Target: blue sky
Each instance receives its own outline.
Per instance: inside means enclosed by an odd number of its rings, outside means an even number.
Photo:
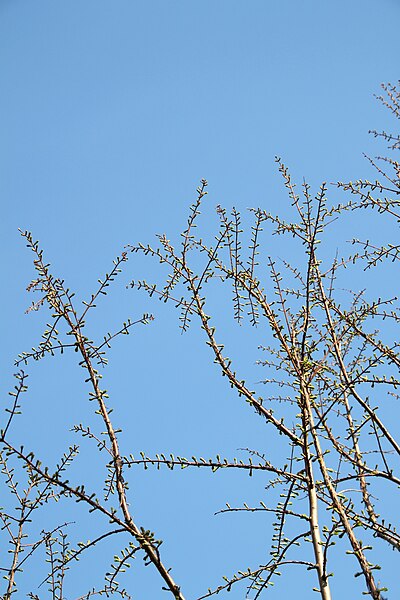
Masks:
[[[398,80],[400,1],[394,0],[344,2],[243,0],[54,1],[0,0],[0,174],[3,215],[1,230],[3,253],[2,336],[3,392],[12,387],[13,360],[18,353],[37,344],[46,321],[45,313],[23,314],[31,299],[24,290],[33,275],[31,260],[17,229],[30,229],[39,240],[54,271],[85,299],[125,244],[151,241],[157,232],[176,237],[182,228],[200,178],[209,181],[209,203],[244,209],[254,205],[276,212],[286,209],[286,200],[273,157],[280,155],[300,182],[304,177],[313,184],[371,176],[371,169],[361,154],[377,152],[368,130],[390,128],[390,120],[373,97],[382,82]],[[105,377],[115,405],[115,418],[124,424],[124,451],[171,452],[183,455],[236,455],[237,448],[262,444],[266,450],[265,432],[246,406],[242,406],[221,379],[197,330],[181,337],[175,312],[124,288],[130,279],[145,275],[150,280],[159,272],[156,265],[133,258],[92,324],[92,335],[100,335],[130,316],[153,311],[157,320],[114,346]],[[183,472],[133,473],[133,509],[139,523],[155,529],[165,541],[165,554],[189,599],[220,582],[220,576],[251,564],[267,549],[269,530],[258,515],[212,516],[226,502],[259,500],[264,484],[233,473],[207,474]],[[31,397],[19,430],[48,461],[59,454],[71,438],[68,428],[90,416],[80,375],[72,357],[44,361],[30,368]],[[160,598],[158,575],[142,569],[138,561],[127,579],[136,599]],[[291,580],[283,577],[270,596],[294,593]],[[68,600],[87,584],[87,573],[78,570]],[[75,476],[93,477],[90,459],[85,459]],[[303,591],[296,590],[299,600],[312,597],[308,579]],[[343,593],[339,574],[332,585],[337,593]],[[202,222],[206,231],[213,230],[210,215]],[[243,599],[243,591],[231,592],[231,598]],[[42,418],[36,420],[36,407],[42,408]]]

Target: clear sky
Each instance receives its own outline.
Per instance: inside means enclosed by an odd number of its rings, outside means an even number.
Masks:
[[[69,286],[86,298],[125,244],[153,240],[156,232],[176,236],[182,228],[200,178],[209,181],[209,203],[244,209],[257,205],[277,213],[285,201],[273,156],[280,155],[300,182],[304,177],[313,184],[371,176],[371,170],[361,152],[375,153],[369,130],[390,127],[387,116],[373,97],[382,82],[396,82],[400,76],[400,0],[289,0],[113,0],[36,0],[0,0],[0,186],[2,202],[1,238],[3,262],[2,323],[2,391],[12,388],[13,361],[18,353],[38,344],[46,313],[23,314],[31,299],[24,289],[33,276],[31,260],[17,229],[29,229],[40,242],[56,275],[66,278]],[[129,317],[154,311],[156,322],[117,344],[110,355],[111,365],[105,374],[117,420],[124,424],[124,452],[170,452],[187,456],[238,455],[237,448],[259,446],[260,451],[269,451],[265,433],[247,406],[242,406],[219,375],[197,330],[181,337],[175,312],[125,288],[130,279],[145,275],[151,281],[158,265],[132,259],[113,294],[105,301],[91,329],[95,337]],[[255,563],[268,549],[270,530],[258,515],[212,515],[227,502],[233,504],[262,498],[265,484],[233,473],[139,472],[132,474],[133,511],[140,523],[164,538],[164,552],[189,600],[219,582],[221,576]],[[73,358],[46,360],[29,368],[31,392],[21,432],[47,461],[55,460],[72,438],[68,431],[74,423],[89,418],[84,388]],[[138,561],[125,581],[137,600],[163,598],[156,572],[144,571]],[[304,579],[304,590],[293,587],[294,575],[280,580],[270,597],[312,598],[309,579]],[[86,590],[90,575],[96,576],[96,564],[89,558],[73,578],[67,600]],[[92,477],[92,464],[86,458],[76,476]],[[338,593],[345,594],[338,572],[332,584]],[[230,592],[232,600],[244,599],[244,589]],[[42,417],[36,421],[34,406],[42,408]]]

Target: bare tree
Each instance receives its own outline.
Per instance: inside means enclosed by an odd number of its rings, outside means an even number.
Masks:
[[[123,597],[130,597],[124,588],[120,587],[116,579],[126,568],[130,561],[139,550],[145,554],[146,561],[153,564],[173,597],[180,600],[184,597],[161,558],[159,548],[161,542],[155,538],[153,533],[137,525],[130,512],[127,496],[127,485],[123,475],[124,459],[120,453],[118,439],[119,430],[114,427],[110,416],[112,409],[107,406],[107,392],[101,386],[101,376],[96,366],[106,364],[105,351],[117,336],[129,333],[133,326],[148,323],[153,317],[147,314],[134,322],[128,320],[117,332],[105,334],[103,342],[96,344],[84,335],[86,318],[100,296],[106,294],[108,287],[120,271],[120,267],[127,259],[126,251],[115,260],[112,269],[99,284],[98,288],[78,314],[74,305],[73,294],[64,286],[64,282],[51,274],[37,243],[28,232],[21,232],[33,254],[37,278],[30,283],[27,289],[41,293],[40,299],[31,305],[30,310],[38,310],[45,302],[53,313],[38,347],[20,355],[16,365],[27,364],[31,359],[39,360],[48,354],[52,355],[58,350],[74,349],[80,356],[79,364],[86,372],[85,382],[90,385],[89,399],[96,404],[95,414],[101,418],[105,431],[102,437],[95,435],[90,427],[85,427],[79,424],[74,427],[76,432],[94,441],[106,466],[108,474],[101,501],[96,493],[88,492],[83,484],[74,487],[62,474],[78,452],[78,446],[70,447],[53,471],[46,467],[29,452],[14,446],[9,440],[9,431],[12,420],[19,412],[21,395],[26,389],[26,374],[22,369],[16,376],[18,383],[13,394],[14,402],[9,411],[9,417],[1,436],[3,448],[2,462],[7,484],[14,498],[19,517],[12,517],[10,511],[0,514],[13,547],[11,567],[2,567],[6,574],[7,590],[3,598],[8,599],[17,591],[16,578],[26,560],[40,546],[45,546],[51,570],[45,580],[50,584],[53,599],[62,600],[64,578],[71,562],[77,559],[81,553],[113,535],[125,535],[125,543],[106,576],[104,589],[90,590],[81,598],[88,598],[92,596],[118,594]],[[70,549],[64,532],[65,524],[50,532],[43,531],[42,536],[33,543],[24,543],[24,530],[32,518],[32,513],[43,504],[63,497],[72,498],[87,505],[90,511],[102,514],[108,527],[95,540],[80,543],[77,549]],[[13,459],[22,462],[26,475],[25,489],[21,492],[14,476]],[[62,325],[71,341],[67,343],[61,339],[58,330]],[[111,504],[114,495],[117,499],[117,507]],[[126,543],[126,534],[133,540]],[[40,598],[35,594],[31,594],[31,598]]]
[[[62,600],[64,579],[68,568],[79,555],[110,536],[129,537],[106,576],[104,589],[90,590],[81,598],[114,594],[130,597],[116,580],[134,555],[141,552],[159,574],[163,587],[177,600],[185,597],[162,559],[159,541],[135,522],[129,508],[126,468],[134,465],[246,470],[250,475],[262,471],[270,476],[266,498],[257,506],[226,506],[222,512],[261,511],[275,515],[269,560],[239,571],[199,596],[201,600],[242,585],[247,585],[247,598],[259,599],[282,570],[291,566],[309,571],[312,586],[324,600],[331,600],[332,550],[349,554],[365,595],[381,600],[386,589],[377,576],[380,549],[400,550],[400,536],[386,516],[384,495],[398,493],[400,444],[396,423],[388,424],[380,409],[384,403],[397,401],[400,361],[395,331],[400,319],[397,296],[377,297],[374,282],[361,292],[344,292],[339,283],[352,268],[365,282],[372,268],[395,268],[400,255],[400,245],[352,240],[361,250],[344,258],[328,258],[333,248],[328,238],[344,220],[363,211],[377,211],[376,218],[400,220],[400,164],[393,157],[370,159],[380,179],[374,182],[360,180],[331,187],[332,193],[354,195],[340,204],[329,203],[325,183],[314,196],[305,181],[299,194],[286,166],[277,158],[278,169],[286,186],[294,217],[287,221],[262,209],[251,210],[252,222],[247,243],[243,215],[217,207],[218,229],[212,242],[195,235],[208,184],[202,181],[179,244],[174,246],[165,235],[160,235],[158,248],[142,244],[128,247],[81,311],[75,308],[73,294],[51,273],[41,251],[29,232],[22,232],[33,254],[37,277],[28,288],[42,293],[33,310],[46,303],[53,314],[38,348],[19,356],[18,366],[68,348],[77,351],[91,389],[89,393],[106,433],[98,437],[91,426],[75,425],[75,432],[93,440],[109,472],[102,495],[69,483],[63,474],[79,450],[71,446],[53,472],[12,440],[12,423],[19,412],[21,395],[26,391],[26,373],[19,371],[13,401],[1,435],[3,473],[18,512],[16,518],[9,509],[2,511],[3,535],[9,538],[12,548],[10,565],[4,567],[7,583],[4,600],[16,593],[18,580],[31,555],[42,546],[46,550],[50,567],[47,579],[54,599]],[[281,456],[278,461],[253,448],[245,461],[229,458],[200,459],[160,455],[122,456],[98,366],[106,364],[105,352],[115,338],[152,319],[151,314],[123,324],[120,330],[106,335],[100,344],[85,336],[85,323],[99,296],[104,295],[130,253],[145,253],[170,269],[164,285],[133,280],[130,287],[142,290],[179,308],[182,332],[197,320],[222,375],[263,422]],[[268,397],[255,392],[242,374],[246,369],[244,357],[228,358],[209,309],[216,285],[228,286],[232,293],[233,315],[239,324],[247,322],[262,332],[259,364],[265,371],[262,382],[268,391]],[[106,520],[105,528],[94,541],[69,549],[65,523],[34,540],[25,541],[25,530],[35,510],[51,501],[73,497]],[[296,260],[270,258],[263,237],[266,228],[283,239],[287,248],[294,248]],[[384,94],[378,98],[398,119],[400,115],[400,89],[394,86],[383,86]],[[384,132],[373,134],[385,140],[393,153],[400,148],[400,137]],[[25,482],[22,490],[15,480],[14,463],[24,466]],[[62,324],[64,337],[57,332]]]

